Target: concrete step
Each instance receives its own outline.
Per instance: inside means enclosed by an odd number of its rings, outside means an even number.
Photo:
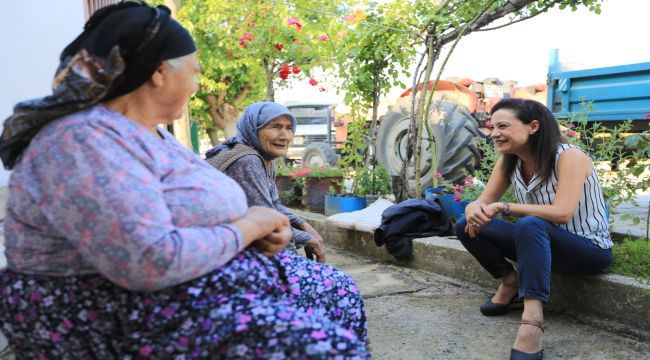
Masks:
[[[590,323],[618,332],[645,339],[650,341],[650,302],[648,298],[650,291],[650,285],[642,283],[632,278],[613,274],[605,274],[594,276],[576,276],[552,274],[552,295],[546,308],[553,312],[571,314]],[[295,211],[318,230],[329,245],[375,260],[410,268],[432,272],[482,286],[491,291],[497,287],[498,282],[490,276],[454,237],[433,237],[413,240],[413,260],[406,262],[397,261],[382,248],[377,247],[374,242],[372,225],[341,227],[340,223],[335,224],[322,215],[300,211]]]

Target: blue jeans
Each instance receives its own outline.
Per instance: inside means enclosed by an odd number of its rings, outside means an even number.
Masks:
[[[520,297],[538,299],[546,303],[550,294],[550,281],[551,269],[559,273],[574,274],[598,274],[612,262],[611,249],[602,249],[589,239],[560,228],[555,224],[534,216],[521,217],[515,224],[494,219],[483,227],[475,239],[465,233],[466,219],[461,216],[456,225],[456,234],[463,245],[494,278],[500,278],[514,271],[512,264],[508,262],[506,258],[516,262],[517,267]]]

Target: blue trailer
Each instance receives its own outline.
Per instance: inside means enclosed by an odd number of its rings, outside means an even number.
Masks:
[[[581,70],[563,71],[559,58],[559,50],[551,50],[549,63],[547,107],[559,118],[568,118],[572,115],[583,111],[583,102],[591,102],[592,106],[586,117],[588,121],[600,122],[607,126],[614,126],[622,121],[633,120],[634,131],[643,131],[648,130],[650,122],[650,62]]]

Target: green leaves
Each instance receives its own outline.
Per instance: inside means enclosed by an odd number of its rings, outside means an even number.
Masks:
[[[203,69],[203,74],[200,78],[200,89],[191,103],[191,116],[206,119],[214,117],[220,106],[227,103],[238,110],[255,101],[261,100],[264,92],[287,83],[277,76],[283,65],[298,66],[301,74],[291,73],[289,78],[307,81],[312,68],[327,68],[333,66],[332,58],[336,47],[331,44],[339,40],[325,34],[336,34],[344,28],[337,18],[313,10],[336,14],[343,1],[317,0],[294,0],[291,7],[266,1],[244,0],[185,0],[179,12],[179,20],[192,33],[198,48],[199,62]],[[208,113],[210,108],[206,102],[208,96],[215,97],[211,108],[216,112]],[[204,129],[213,125],[202,122]]]
[[[647,159],[648,151],[647,142],[650,137],[650,132],[646,131],[635,134],[631,134],[633,126],[632,121],[625,121],[613,127],[606,127],[601,123],[587,121],[587,116],[594,106],[589,102],[583,102],[581,106],[583,110],[575,114],[569,119],[562,119],[558,120],[568,142],[581,148],[593,158],[596,164],[596,169],[602,184],[603,195],[611,202],[612,213],[615,213],[615,208],[624,202],[628,202],[638,206],[634,198],[635,194],[650,188],[650,177],[644,174],[647,170],[647,164],[642,159]],[[636,216],[622,215],[623,220],[629,219],[636,225],[642,220]]]

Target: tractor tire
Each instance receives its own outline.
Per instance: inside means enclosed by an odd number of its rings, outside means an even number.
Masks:
[[[338,161],[338,156],[334,150],[326,143],[319,142],[317,143],[311,143],[306,146],[302,154],[301,161],[309,166],[331,165],[331,166],[335,165]]]
[[[436,101],[432,106],[429,118],[429,126],[432,131],[436,149],[438,170],[448,182],[459,183],[467,176],[472,174],[479,164],[481,156],[477,146],[475,138],[481,135],[478,123],[464,106],[444,101]],[[384,116],[378,132],[376,147],[378,162],[385,166],[393,176],[400,173],[406,154],[407,134],[410,118],[405,108],[398,112],[392,111]],[[423,129],[422,154],[420,168],[421,186],[422,190],[432,186],[434,176],[431,165],[431,147],[426,129]],[[414,164],[407,168],[409,196],[415,196]]]

